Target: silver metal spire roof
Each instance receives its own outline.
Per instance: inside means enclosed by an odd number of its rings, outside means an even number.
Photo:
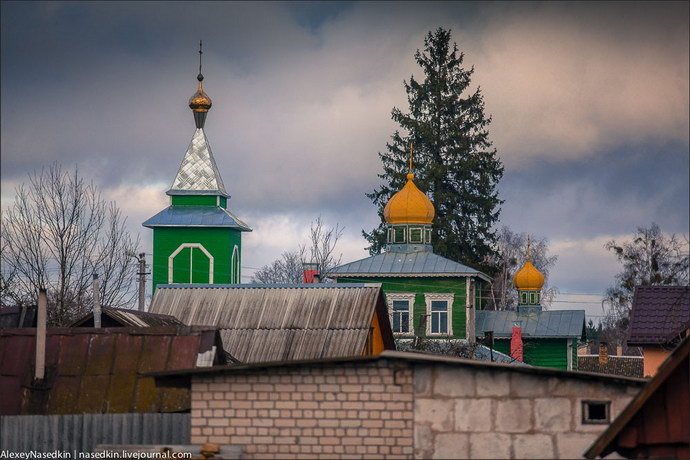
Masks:
[[[167,193],[170,195],[185,194],[205,194],[210,193],[228,196],[203,129],[197,128],[191,142],[186,152],[176,177],[170,189]]]

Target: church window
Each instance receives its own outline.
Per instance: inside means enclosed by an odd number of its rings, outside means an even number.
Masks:
[[[425,297],[427,305],[427,313],[428,317],[427,324],[427,335],[452,335],[452,319],[451,314],[452,308],[453,294],[426,294]]]
[[[405,243],[405,228],[403,227],[395,227],[393,228],[394,234],[394,238],[393,242],[396,243]]]
[[[431,244],[431,229],[425,229],[424,233],[425,235],[425,239],[424,243],[427,244]]]
[[[214,257],[199,243],[182,243],[168,258],[168,284],[181,283],[185,284],[190,283],[213,283]]]
[[[240,284],[240,262],[238,246],[236,244],[233,249],[231,264],[231,277],[230,279],[231,283]]]
[[[525,305],[528,304],[528,293],[526,292],[521,292],[520,295],[520,303]]]
[[[412,243],[423,243],[422,229],[420,228],[410,228],[409,231],[409,242]]]
[[[394,333],[401,335],[412,335],[413,331],[413,315],[412,317],[415,294],[411,293],[387,293],[386,298],[388,303],[389,313],[391,317],[391,325]]]

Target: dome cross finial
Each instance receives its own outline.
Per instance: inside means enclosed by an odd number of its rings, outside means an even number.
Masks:
[[[413,151],[413,144],[414,143],[410,142],[410,146],[409,165],[409,173],[412,173],[413,157],[412,159]]]
[[[528,234],[527,251],[527,259],[528,261],[531,260],[531,234]]]
[[[199,82],[203,81],[202,66],[202,53],[203,55],[202,46],[202,40],[200,40],[199,47],[199,72],[197,78]]]

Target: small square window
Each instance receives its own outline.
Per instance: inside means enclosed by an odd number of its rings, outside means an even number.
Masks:
[[[396,227],[393,229],[394,233],[394,242],[397,243],[404,243],[405,241],[405,228],[400,227]]]
[[[608,424],[610,421],[610,401],[590,401],[582,400],[582,424]]]

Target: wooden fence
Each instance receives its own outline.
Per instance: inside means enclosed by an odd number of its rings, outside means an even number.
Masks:
[[[70,452],[92,452],[97,444],[190,444],[190,414],[125,413],[120,414],[35,415],[11,416],[0,416],[0,451],[19,452],[35,451],[40,452],[65,451]]]

